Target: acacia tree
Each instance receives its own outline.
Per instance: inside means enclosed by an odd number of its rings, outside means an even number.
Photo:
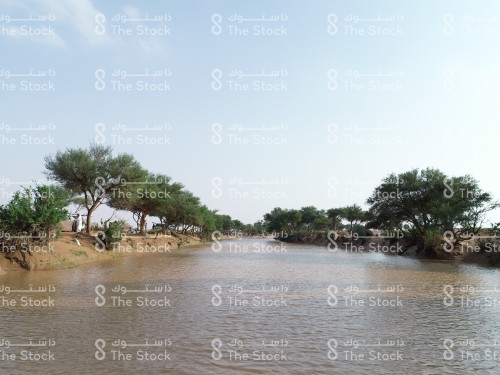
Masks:
[[[288,209],[290,210],[286,210],[286,212],[284,216],[284,218],[286,222],[287,230],[291,233],[298,231],[302,221],[302,212],[298,210],[294,209]]]
[[[291,209],[275,208],[270,212],[264,215],[264,221],[267,232],[285,232],[289,234],[297,234],[302,230],[311,233],[315,230],[325,230],[328,226],[328,219],[325,211],[319,210],[313,206],[307,206],[300,209],[301,210]]]
[[[364,211],[363,210],[359,205],[355,204],[353,205],[347,206],[340,209],[340,216],[345,219],[350,223],[350,228],[351,234],[353,229],[353,225],[355,222],[358,223],[364,221],[366,216]]]
[[[121,187],[128,181],[136,181],[142,176],[143,170],[140,165],[131,154],[122,153],[116,156],[112,156],[112,150],[110,146],[92,144],[88,149],[77,148],[64,151],[58,151],[55,155],[45,156],[45,166],[48,177],[56,181],[75,195],[83,195],[84,205],[87,210],[87,220],[86,229],[87,233],[91,233],[92,221],[91,222],[92,213],[103,203],[105,199],[113,190]]]
[[[125,184],[124,186],[114,190],[110,193],[106,204],[114,208],[131,212],[140,232],[145,235],[146,230],[145,226],[148,215],[161,215],[159,209],[167,207],[176,198],[176,194],[182,189],[182,185],[177,183],[172,183],[170,176],[159,174],[150,174],[146,171],[143,171],[143,178],[139,181]]]
[[[306,231],[311,233],[315,230],[321,230],[328,227],[328,220],[326,214],[323,210],[319,210],[313,206],[307,206],[300,209],[301,217],[301,221],[302,225],[306,227]]]
[[[215,218],[216,222],[217,229],[221,230],[222,232],[226,232],[232,229],[233,220],[232,220],[231,216],[228,215],[216,214]]]
[[[199,225],[202,231],[202,232],[207,233],[213,232],[217,229],[216,224],[216,211],[214,210],[209,210],[207,206],[203,205],[200,208],[198,216],[199,216]]]
[[[183,193],[178,196],[178,200],[176,201],[178,214],[175,222],[176,226],[182,225],[182,232],[185,233],[189,230],[198,225],[199,223],[198,218],[199,210],[201,206],[200,199],[188,191],[183,191]]]
[[[326,211],[326,214],[331,223],[333,230],[337,230],[338,227],[342,220],[342,209],[340,208],[331,208]]]
[[[172,183],[170,186],[170,190],[169,199],[162,199],[151,213],[151,215],[159,217],[162,223],[166,226],[173,225],[178,228],[182,225],[184,234],[185,233],[196,226],[200,226],[202,205],[199,198],[195,196],[190,192],[183,189],[183,185],[179,183]]]
[[[287,210],[281,209],[283,208],[275,207],[271,212],[264,214],[264,220],[267,232],[283,232],[286,230],[286,226],[289,218],[288,215]]]
[[[435,252],[436,248],[431,248],[428,240],[434,236],[442,237],[446,231],[452,232],[455,239],[455,245],[464,239],[464,233],[477,234],[481,228],[485,218],[485,214],[499,206],[498,202],[494,202],[490,194],[485,192],[480,189],[477,181],[470,176],[449,177],[437,169],[428,168],[423,170],[415,169],[398,175],[392,174],[385,178],[366,202],[371,205],[370,212],[373,217],[372,223],[381,227],[390,228],[397,227],[402,228],[404,224],[408,224],[416,238],[419,249],[428,249]]]

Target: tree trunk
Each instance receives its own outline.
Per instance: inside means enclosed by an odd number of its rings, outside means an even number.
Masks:
[[[143,212],[142,213],[140,219],[140,232],[141,234],[145,234],[146,233],[145,229],[145,225],[147,216],[147,213]]]
[[[140,221],[142,213],[140,212],[132,212],[133,216],[133,219],[136,225],[136,229],[140,230]]]
[[[91,234],[92,222],[91,218],[92,214],[97,208],[101,203],[102,199],[98,198],[94,199],[92,196],[92,204],[89,208],[89,205],[87,193],[85,193],[85,205],[87,209],[87,219],[86,230],[89,235]]]
[[[91,216],[95,208],[92,208],[91,206],[91,208],[87,210],[87,215],[86,230],[87,234],[91,235],[91,227],[92,223],[91,220]]]

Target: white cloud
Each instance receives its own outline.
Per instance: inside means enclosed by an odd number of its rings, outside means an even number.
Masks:
[[[27,30],[19,26],[10,26],[9,29],[15,31],[4,36],[16,40],[27,40],[35,42],[46,45],[50,47],[63,47],[66,45],[64,41],[58,34],[54,32],[53,34],[46,36],[31,35],[25,31]],[[46,29],[49,27],[45,27]]]
[[[91,45],[102,45],[106,44],[110,41],[106,35],[100,35],[96,33],[95,29],[98,25],[95,19],[96,15],[100,13],[94,6],[90,0],[66,0],[62,1],[58,0],[38,0],[39,7],[40,11],[47,13],[52,13],[55,15],[57,23],[66,25],[68,27],[73,29],[81,40]]]
[[[26,4],[19,3],[19,1],[13,0],[0,0],[0,6],[5,7],[21,7],[28,8]]]
[[[50,24],[46,23],[27,23],[23,24],[18,22],[11,22],[4,25],[10,31],[3,34],[4,37],[19,41],[26,40],[33,42],[39,43],[54,47],[61,47],[65,46],[65,42],[57,32],[54,27],[54,23]],[[24,2],[21,2],[13,0],[0,0],[0,5],[2,8],[2,13],[11,18],[27,18],[31,16],[36,17],[43,14],[37,8]],[[47,33],[40,33],[38,34],[29,32],[30,27],[39,30],[51,30]]]
[[[122,8],[123,9],[123,13],[129,18],[139,18],[142,16],[140,11],[138,8],[128,5],[127,5]]]
[[[14,0],[0,0],[0,4],[5,11],[21,16],[55,15],[55,21],[50,23],[54,30],[52,35],[47,37],[27,36],[23,39],[55,47],[62,47],[74,44],[82,45],[88,45],[92,47],[115,46],[128,51],[141,51],[148,55],[163,56],[166,52],[165,38],[152,36],[114,36],[110,34],[110,24],[112,15],[102,12],[96,8],[91,0],[35,0],[31,3]],[[144,18],[142,12],[139,8],[129,5],[124,5],[121,9],[122,14],[129,18]],[[11,38],[21,40],[22,36],[16,35]],[[96,32],[103,29],[106,32]],[[104,29],[99,22],[105,25]]]
[[[41,24],[42,23],[33,24],[34,27],[44,28],[50,26],[54,31],[48,36],[22,36],[20,32],[16,32],[11,38],[28,40],[53,46],[65,46],[72,41],[67,35],[73,31],[76,37],[74,40],[92,45],[103,45],[110,41],[106,35],[98,35],[95,31],[96,24],[95,17],[99,12],[94,6],[90,0],[37,0],[31,3],[23,2],[12,0],[0,0],[0,6],[5,14],[16,15],[16,17],[41,16],[51,15],[55,16],[55,21]],[[18,30],[17,25],[12,27]]]

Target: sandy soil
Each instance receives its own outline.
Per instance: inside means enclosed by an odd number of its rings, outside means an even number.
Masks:
[[[37,248],[33,251],[32,255],[27,257],[31,270],[49,270],[71,268],[77,267],[81,264],[105,260],[113,259],[125,256],[139,255],[155,253],[167,253],[173,249],[199,245],[204,242],[198,237],[179,234],[169,235],[163,235],[157,238],[153,235],[149,235],[145,237],[138,235],[126,236],[120,243],[110,250],[103,250],[103,246],[92,236],[80,233],[63,233],[60,238],[51,242],[49,246]],[[13,271],[23,270],[17,263],[4,257],[0,257],[0,274]],[[14,257],[21,258],[20,252],[13,253]]]

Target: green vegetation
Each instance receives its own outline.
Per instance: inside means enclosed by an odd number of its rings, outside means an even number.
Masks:
[[[68,204],[69,196],[65,190],[56,186],[41,185],[34,187],[26,187],[14,194],[10,202],[4,206],[0,206],[0,229],[2,241],[0,244],[2,253],[7,257],[16,262],[22,267],[26,269],[30,268],[27,255],[31,255],[34,249],[49,248],[51,239],[55,238],[59,233],[59,222],[66,218],[68,214],[65,208]]]
[[[365,222],[369,216],[368,212],[363,211],[360,206],[355,205],[339,208],[334,208],[327,210],[320,210],[313,206],[302,207],[301,210],[276,208],[264,215],[264,221],[266,230],[270,232],[286,233],[287,235],[304,234],[310,234],[316,232],[325,232],[331,230],[336,230],[347,229],[346,225],[342,224],[343,219],[349,222],[349,229],[352,230],[355,224]]]
[[[118,220],[108,224],[104,232],[104,235],[102,239],[105,245],[106,249],[111,249],[113,243],[121,242],[123,238],[122,235],[124,233],[126,224],[123,220]]]
[[[159,217],[161,231],[174,230],[187,234],[194,234],[208,238],[213,231],[227,232],[246,229],[241,222],[226,215],[219,215],[216,210],[211,210],[201,203],[200,199],[184,188],[181,183],[175,182],[167,175],[151,173],[145,169],[129,154],[113,155],[111,147],[92,144],[88,149],[69,149],[44,158],[48,177],[53,179],[69,192],[72,203],[83,206],[87,209],[87,219],[86,230],[90,235],[92,228],[92,214],[103,203],[113,208],[131,212],[139,232],[145,235],[148,216]]]
[[[487,213],[499,207],[490,194],[481,190],[477,181],[470,176],[451,177],[436,169],[413,170],[399,174],[392,174],[385,178],[366,201],[370,207],[366,211],[356,204],[324,210],[311,206],[294,209],[275,208],[264,216],[264,220],[249,225],[210,209],[180,183],[173,181],[168,175],[149,172],[130,154],[114,155],[109,146],[91,145],[86,149],[67,149],[45,158],[46,174],[59,185],[26,187],[16,193],[8,204],[0,207],[0,229],[3,239],[1,244],[3,253],[12,253],[23,249],[22,257],[14,259],[26,268],[30,268],[25,254],[31,254],[31,245],[42,245],[58,235],[59,223],[69,216],[66,208],[71,204],[87,208],[86,233],[91,234],[92,228],[99,230],[98,234],[108,250],[130,230],[124,221],[107,222],[92,226],[92,215],[100,205],[105,204],[112,208],[131,212],[138,234],[178,233],[196,235],[207,240],[215,232],[228,235],[261,235],[268,233],[293,241],[322,237],[326,239],[332,231],[339,232],[339,242],[372,235],[373,231],[399,231],[404,234],[405,249],[414,246],[431,256],[438,253],[445,242],[456,247],[481,231]],[[160,218],[153,228],[147,230],[148,217]],[[496,232],[499,224],[491,229]]]
[[[87,210],[87,233],[91,233],[92,223],[92,214],[113,191],[121,187],[128,181],[138,181],[143,175],[143,169],[131,154],[121,154],[114,157],[110,146],[92,145],[87,149],[70,149],[45,158],[45,165],[48,177],[53,179],[75,196],[83,195],[85,206]]]
[[[373,218],[369,225],[384,229],[400,228],[400,230],[407,229],[414,243],[420,249],[432,254],[439,248],[443,240],[443,236],[448,232],[453,238],[453,245],[457,246],[463,241],[479,233],[484,223],[486,214],[499,207],[499,203],[494,201],[491,195],[481,190],[478,182],[469,175],[456,177],[448,176],[436,169],[429,168],[421,171],[415,169],[398,175],[392,174],[384,179],[374,193],[367,201],[371,206],[369,213]]]
[[[92,224],[92,215],[100,205],[105,204],[112,208],[131,212],[139,232],[145,235],[148,216],[158,217],[160,221],[155,232],[177,231],[186,234],[192,234],[209,239],[214,231],[229,233],[245,230],[249,233],[256,233],[254,226],[247,226],[227,215],[221,215],[202,204],[199,198],[184,188],[181,183],[173,182],[169,176],[161,174],[154,174],[144,169],[132,155],[124,153],[114,156],[111,147],[92,144],[86,149],[79,148],[60,151],[45,158],[46,175],[58,185],[26,187],[15,193],[8,204],[0,207],[0,215],[1,251],[12,260],[28,270],[30,266],[26,255],[31,255],[33,247],[50,246],[50,239],[55,239],[60,233],[60,222],[68,218],[69,212],[65,209],[71,204],[87,209],[86,232],[91,235],[93,229],[102,229],[97,234],[108,250],[114,243],[120,241],[127,228],[126,222],[106,220],[101,228]],[[263,231],[263,225],[256,227]]]
[[[80,250],[70,250],[71,253],[78,257],[83,256],[88,257],[88,253],[87,255],[86,251]]]
[[[440,252],[445,241],[445,235],[449,236],[454,247],[458,246],[464,241],[479,233],[483,226],[486,214],[499,207],[499,203],[494,201],[491,195],[481,190],[477,181],[470,176],[451,177],[438,170],[429,168],[422,170],[415,169],[401,174],[392,174],[385,178],[366,202],[371,206],[367,212],[357,205],[321,210],[314,207],[304,207],[299,210],[276,208],[264,215],[266,230],[280,233],[282,237],[288,236],[294,238],[314,234],[321,234],[326,237],[327,231],[350,230],[349,237],[370,235],[370,230],[399,231],[405,235],[405,249],[416,245],[418,251],[422,251],[429,256],[433,256]]]

